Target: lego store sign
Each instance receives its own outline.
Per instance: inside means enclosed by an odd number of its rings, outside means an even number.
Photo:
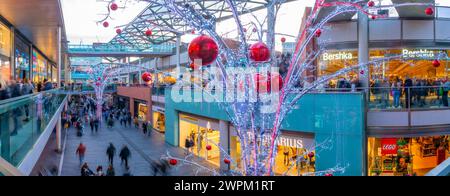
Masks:
[[[397,154],[398,147],[397,143],[397,139],[395,138],[384,138],[382,139],[381,140],[381,154],[384,155]]]

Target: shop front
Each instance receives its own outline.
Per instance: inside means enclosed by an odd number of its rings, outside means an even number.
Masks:
[[[161,133],[165,133],[165,113],[164,108],[156,106],[153,106],[152,110],[153,114],[153,129]]]
[[[48,78],[47,71],[47,67],[48,63],[47,61],[38,51],[34,50],[33,51],[33,58],[32,56],[33,62],[32,68],[33,72],[33,82],[36,83],[43,82],[44,79]]]
[[[397,80],[395,79],[403,80],[407,77],[414,78],[420,80],[425,80],[431,84],[436,80],[443,79],[448,76],[450,70],[448,58],[440,58],[440,66],[433,65],[433,59],[438,59],[438,55],[442,53],[448,54],[449,50],[445,49],[411,48],[405,48],[385,49],[381,48],[379,49],[371,49],[369,55],[371,60],[393,57],[403,57],[403,59],[397,58],[374,64],[369,66],[369,74],[370,82],[372,85],[378,81],[386,79],[389,81]],[[348,66],[356,65],[358,61],[358,54],[356,49],[350,49],[348,50],[331,50],[323,52],[318,60],[318,76],[328,75]],[[328,86],[332,88],[336,87],[339,79],[342,78],[350,82],[354,79],[358,79],[359,73],[358,71],[353,71],[340,76],[329,82]]]
[[[23,39],[16,35],[15,38],[15,79],[17,80],[21,80],[26,78],[30,79],[30,45],[25,41]]]
[[[8,27],[4,25],[0,22],[0,80],[1,84],[3,84],[7,81],[11,79],[11,64],[10,60],[11,54],[11,32]]]
[[[370,176],[398,176],[413,175],[422,176],[450,157],[449,151],[450,141],[449,135],[442,135],[438,136],[407,137],[391,138],[368,137],[368,171]]]
[[[134,102],[134,108],[137,108],[137,110],[135,110],[135,112],[134,116],[137,116],[140,121],[148,121],[147,116],[149,111],[148,110],[148,106],[146,102],[146,101],[135,99]]]
[[[219,167],[221,162],[220,159],[220,150],[217,146],[220,142],[219,122],[217,120],[205,118],[188,114],[179,114],[179,146],[184,149],[189,151],[195,155],[200,157],[206,160],[210,163],[214,165]],[[210,150],[207,149],[207,146],[211,146]]]

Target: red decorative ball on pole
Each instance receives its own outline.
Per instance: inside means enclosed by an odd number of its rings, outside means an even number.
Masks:
[[[206,148],[209,152],[212,148],[212,146],[211,145],[207,145]]]
[[[213,63],[217,58],[219,53],[218,46],[214,40],[210,37],[206,35],[202,35],[198,37],[191,41],[188,48],[188,53],[189,57],[192,62],[195,62],[195,60],[201,60],[202,66],[209,65]]]
[[[378,17],[375,15],[371,15],[371,19],[374,20]]]
[[[432,7],[429,7],[425,9],[425,14],[430,16],[434,14],[434,11]]]
[[[309,154],[308,152],[308,157],[311,158],[315,156],[314,152],[310,152]]]
[[[284,37],[282,37],[281,40],[282,43],[285,43],[286,42],[286,38]]]
[[[152,35],[152,31],[151,30],[147,30],[145,33],[146,36],[151,36]]]
[[[178,161],[175,159],[170,159],[169,162],[169,164],[173,166],[177,165]]]
[[[148,81],[149,83],[152,79],[152,75],[150,73],[146,72],[142,74],[142,80],[147,83]]]
[[[118,9],[118,5],[116,3],[112,3],[110,6],[110,9],[114,11],[116,11]]]
[[[316,33],[315,31],[315,36],[318,37],[320,37],[322,33],[321,29],[317,29]]]
[[[247,28],[243,28],[243,32],[247,32]]]
[[[119,34],[123,33],[122,32],[122,30],[120,29],[116,29],[116,33]]]
[[[372,7],[376,5],[375,4],[373,1],[370,1],[367,3],[368,7]]]
[[[432,61],[433,67],[438,68],[440,65],[440,61],[439,60],[435,60],[433,62]]]
[[[270,58],[270,51],[266,44],[262,43],[261,41],[250,46],[249,51],[250,49],[250,59],[256,62],[264,62],[269,60]]]
[[[103,25],[105,28],[109,27],[109,23],[106,21],[102,23],[104,24]]]

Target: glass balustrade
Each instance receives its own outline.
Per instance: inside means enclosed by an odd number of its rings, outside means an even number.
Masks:
[[[64,100],[66,95],[59,94],[57,90],[53,90],[31,95],[15,98],[8,100],[4,100],[0,102],[0,153],[1,157],[13,165],[17,167],[32,148],[47,126]]]

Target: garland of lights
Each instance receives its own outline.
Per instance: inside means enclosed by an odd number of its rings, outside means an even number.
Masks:
[[[401,55],[375,59],[368,62],[348,66],[329,75],[320,77],[310,84],[301,88],[295,86],[298,81],[303,82],[309,79],[303,74],[307,71],[315,69],[314,63],[324,49],[324,44],[319,43],[319,48],[312,51],[308,49],[308,45],[315,39],[323,35],[326,23],[336,16],[346,13],[362,13],[373,19],[387,17],[383,15],[372,14],[368,11],[376,8],[375,3],[371,1],[367,2],[356,0],[346,2],[342,1],[326,2],[322,0],[316,0],[310,15],[307,19],[304,30],[298,35],[295,50],[291,57],[286,77],[281,78],[278,73],[271,70],[278,63],[274,56],[272,39],[276,33],[270,29],[276,22],[276,14],[284,0],[273,0],[267,5],[269,14],[262,23],[252,14],[258,24],[250,23],[255,28],[249,33],[246,26],[242,24],[239,11],[244,9],[239,6],[232,0],[224,0],[231,12],[239,34],[240,46],[238,50],[233,50],[226,45],[221,37],[215,30],[215,17],[194,8],[193,2],[170,0],[141,0],[153,4],[163,5],[172,15],[183,19],[184,23],[190,27],[194,34],[196,29],[200,31],[201,35],[192,41],[188,50],[189,56],[192,61],[191,67],[195,72],[204,71],[204,67],[215,61],[224,87],[216,90],[226,94],[227,99],[231,93],[233,99],[239,90],[247,100],[241,101],[234,99],[230,102],[226,103],[219,102],[219,106],[224,110],[234,126],[241,143],[241,157],[242,167],[232,171],[232,175],[252,175],[256,176],[269,175],[274,175],[274,158],[278,152],[276,142],[281,132],[280,127],[286,116],[303,96],[308,93],[320,89],[324,84],[336,77],[358,69],[361,75],[368,74],[368,65],[378,65],[383,62],[395,59],[405,60],[409,59]],[[214,175],[225,175],[223,173],[204,166],[192,160],[192,154],[182,158],[173,157],[168,153],[161,158],[176,167],[185,164],[192,165],[198,168],[197,172],[203,170]],[[269,113],[260,112],[264,105],[262,99],[267,94],[274,94],[277,99],[275,112]],[[316,156],[313,152],[330,149],[333,138],[329,138],[321,143],[308,148],[304,154],[310,158]],[[328,170],[309,173],[304,175],[321,175],[330,176],[336,173],[343,172],[348,165],[344,163]],[[233,77],[237,72],[228,72],[226,68],[254,68],[261,73],[248,73],[236,81]],[[433,3],[403,3],[390,6],[392,7],[415,6],[428,6],[423,12],[428,15],[434,15]],[[220,145],[208,140],[225,155],[224,163],[229,165],[236,163]],[[440,53],[434,58],[430,58],[434,67],[440,67],[440,59],[447,58],[445,54]],[[335,8],[329,14],[319,21],[317,20],[319,12],[322,8]],[[253,44],[248,43],[250,33],[257,33],[259,41]],[[263,42],[263,25],[266,21],[269,28],[266,32],[267,43]],[[109,18],[110,8],[115,1],[105,0],[108,4],[108,14],[103,23]],[[249,98],[254,95],[258,98],[256,102],[249,101]],[[206,87],[194,85],[194,89],[202,89]],[[208,145],[205,150],[211,150],[214,146]],[[270,138],[268,142],[262,142],[266,137]],[[147,30],[146,36],[153,36]],[[283,36],[281,43],[287,41]],[[152,23],[152,29],[158,26]],[[294,166],[292,164],[285,174]],[[180,32],[171,28],[172,32]],[[163,29],[168,27],[158,27]]]

